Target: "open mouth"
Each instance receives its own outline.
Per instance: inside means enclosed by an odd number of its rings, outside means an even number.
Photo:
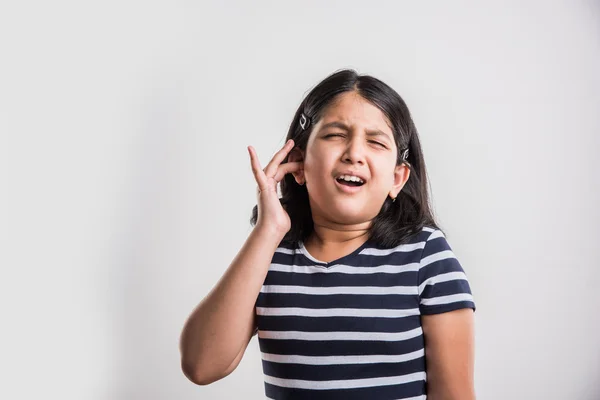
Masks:
[[[347,186],[354,187],[358,187],[364,185],[364,181],[357,177],[341,176],[337,178],[336,177],[336,181],[341,184]]]

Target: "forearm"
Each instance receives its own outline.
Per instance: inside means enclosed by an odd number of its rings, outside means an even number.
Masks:
[[[200,302],[187,321],[182,332],[180,345],[182,365],[188,376],[214,376],[226,370],[246,343],[253,327],[254,305],[267,273],[273,255],[283,236],[272,230],[256,226],[220,280],[206,297]]]

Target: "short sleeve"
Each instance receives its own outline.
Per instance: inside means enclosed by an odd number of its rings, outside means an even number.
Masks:
[[[419,266],[418,281],[419,305],[421,314],[435,314],[447,312],[463,308],[470,308],[475,311],[475,305],[470,286],[465,272],[453,252],[441,230],[435,229],[428,237],[424,246]]]

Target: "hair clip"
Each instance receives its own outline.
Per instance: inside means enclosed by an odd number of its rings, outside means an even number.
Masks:
[[[303,130],[305,130],[310,124],[310,120],[303,114],[305,113],[301,113],[299,122]]]
[[[402,160],[406,160],[408,157],[409,149],[407,148],[403,151],[402,156]]]

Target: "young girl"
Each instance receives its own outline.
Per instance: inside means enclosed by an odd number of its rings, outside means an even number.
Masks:
[[[229,375],[239,363],[252,336],[258,332],[267,399],[387,399],[474,400],[473,369],[474,357],[473,316],[475,307],[466,275],[430,211],[425,165],[417,131],[403,99],[391,88],[376,78],[344,69],[329,76],[316,86],[303,100],[290,126],[286,143],[263,170],[253,147],[248,148],[256,184],[258,203],[252,214],[253,231],[215,288],[205,297],[187,321],[181,336],[182,370],[196,384],[205,385]],[[276,191],[280,182],[281,199]]]

